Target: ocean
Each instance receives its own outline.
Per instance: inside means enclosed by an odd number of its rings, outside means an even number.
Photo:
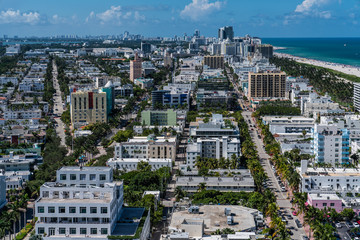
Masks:
[[[276,50],[276,52],[290,54],[296,56],[318,60],[337,63],[356,66],[360,66],[360,38],[263,38],[261,42],[271,44],[276,47],[283,47],[287,49],[282,49]]]

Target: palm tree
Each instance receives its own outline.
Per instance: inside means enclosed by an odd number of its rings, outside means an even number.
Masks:
[[[277,206],[275,202],[271,203],[270,203],[267,208],[266,211],[266,215],[272,219],[273,219],[277,216],[277,212],[279,209],[279,207]]]
[[[13,233],[13,237],[15,240],[16,232],[16,223],[19,219],[20,217],[20,213],[12,209],[10,211],[9,209],[10,216],[9,214],[9,219],[13,224],[13,230],[12,228]]]
[[[198,192],[202,192],[202,191],[206,190],[206,183],[202,183],[204,182],[200,183],[199,182],[198,188]]]

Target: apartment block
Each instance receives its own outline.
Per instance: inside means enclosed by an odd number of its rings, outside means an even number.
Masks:
[[[125,158],[133,158],[146,159],[150,158],[159,159],[170,159],[174,161],[176,157],[176,153],[177,139],[174,137],[156,137],[152,135],[147,136],[149,137],[134,137],[133,139],[129,139],[127,142],[117,143],[115,146],[114,158],[122,159]]]
[[[40,195],[35,204],[35,215],[37,220],[35,227],[36,234],[41,235],[44,240],[53,239],[87,239],[91,238],[100,239],[106,239],[111,235],[132,235],[132,230],[125,231],[125,229],[134,228],[136,232],[137,226],[130,223],[124,224],[124,214],[130,210],[123,207],[123,183],[113,181],[112,176],[112,168],[108,167],[62,167],[57,173],[57,181],[44,183],[40,189]],[[149,229],[150,225],[147,219],[142,230],[142,237]]]
[[[360,109],[360,83],[358,83],[354,82],[353,84],[354,88],[353,93],[353,104],[357,112],[358,111],[359,113]]]
[[[168,158],[169,159],[163,158],[111,158],[107,161],[107,165],[115,169],[118,169],[124,171],[132,171],[137,170],[137,167],[140,162],[143,162],[148,163],[153,171],[159,169],[163,167],[167,167],[172,168],[172,159]]]
[[[286,74],[283,72],[278,72],[275,71],[271,72],[265,72],[253,73],[249,73],[248,86],[248,98],[285,98],[286,80]]]
[[[338,164],[345,164],[349,162],[349,157],[350,153],[349,148],[349,131],[346,129],[341,129],[336,125],[315,124],[313,131],[313,149],[315,157],[315,161],[319,163],[329,163],[335,166]]]
[[[142,60],[139,58],[137,53],[136,52],[134,60],[131,60],[130,63],[130,79],[133,83],[135,79],[140,78],[141,78],[142,74]]]
[[[204,65],[206,65],[211,69],[224,69],[224,56],[204,56]]]
[[[77,128],[80,126],[86,125],[98,122],[107,122],[107,94],[98,90],[91,91],[79,91],[71,93],[70,111],[71,117],[71,121],[74,127]]]
[[[168,109],[166,110],[157,110],[159,111],[154,110],[150,110],[142,111],[141,114],[141,123],[147,126],[175,126],[177,123],[177,112],[172,109]]]

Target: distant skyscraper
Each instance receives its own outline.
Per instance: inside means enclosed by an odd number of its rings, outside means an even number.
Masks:
[[[148,54],[151,53],[151,44],[147,42],[141,42],[141,50],[144,54]]]
[[[142,75],[142,60],[139,58],[137,52],[135,55],[135,59],[130,61],[130,79],[133,83],[134,81],[134,80],[141,77]]]
[[[207,65],[209,68],[214,69],[223,69],[224,67],[224,56],[204,56],[204,65]]]
[[[264,44],[260,45],[256,45],[255,47],[255,51],[257,51],[262,54],[263,57],[268,58],[272,58],[273,56],[273,46],[268,44]]]
[[[221,40],[226,40],[228,37],[232,42],[234,38],[234,34],[233,27],[231,26],[227,26],[220,28],[218,31],[218,38]]]
[[[194,33],[195,38],[196,37],[200,37],[200,30],[196,29]]]

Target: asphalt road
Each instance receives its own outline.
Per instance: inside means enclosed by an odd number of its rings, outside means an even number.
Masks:
[[[58,81],[58,77],[57,79],[58,74],[57,67],[55,63],[55,60],[53,60],[53,85],[56,92],[54,95],[53,99],[54,103],[54,113],[59,117],[55,117],[56,125],[57,123],[56,130],[57,135],[61,138],[61,145],[65,147],[66,147],[65,140],[65,126],[63,122],[62,122],[60,118],[63,112],[64,112],[63,103],[64,105],[61,95],[60,87]]]
[[[298,228],[295,222],[298,217],[292,215],[292,205],[287,197],[287,193],[282,191],[281,187],[270,164],[270,156],[265,152],[264,148],[264,144],[261,138],[258,137],[259,134],[257,130],[255,120],[251,117],[252,113],[251,111],[243,111],[242,115],[249,126],[249,132],[253,142],[254,142],[257,149],[260,160],[263,167],[268,176],[267,184],[268,188],[272,189],[276,195],[277,199],[277,203],[280,209],[280,215],[285,217],[287,221],[286,227],[290,229],[293,234],[290,239],[302,239],[302,236],[306,234],[303,228]],[[239,85],[234,81],[233,77],[229,74],[229,79],[233,84],[238,97],[238,101],[240,105],[244,109],[246,104],[243,100],[243,96],[239,90]],[[292,220],[286,216],[291,215]]]

